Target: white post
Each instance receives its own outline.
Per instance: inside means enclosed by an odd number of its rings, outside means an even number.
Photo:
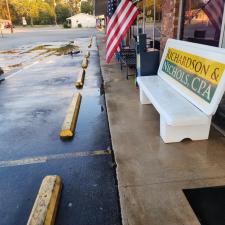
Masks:
[[[146,7],[145,2],[146,4],[145,0],[143,0],[143,22],[142,20],[143,25],[142,30],[143,28],[143,34],[145,34],[145,18],[146,20],[145,15],[146,11]]]
[[[219,43],[219,47],[224,48],[225,48],[225,5],[224,3],[223,18],[221,26],[221,30]]]
[[[155,47],[155,26],[156,12],[156,0],[154,0],[154,12],[153,25],[153,50]]]

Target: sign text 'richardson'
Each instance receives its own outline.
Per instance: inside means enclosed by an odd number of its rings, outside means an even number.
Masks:
[[[225,68],[225,64],[224,64],[201,57],[172,48],[169,48],[167,54],[166,58],[164,62],[162,70],[167,74],[173,78],[193,92],[206,101],[210,103],[213,97],[216,90],[218,84],[223,74]]]

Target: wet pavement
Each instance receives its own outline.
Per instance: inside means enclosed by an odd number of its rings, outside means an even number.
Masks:
[[[108,124],[104,92],[102,85],[102,77],[99,64],[99,56],[95,46],[92,49],[83,89],[78,89],[82,96],[82,101],[77,124],[75,137],[69,141],[63,141],[58,137],[68,107],[72,99],[73,93],[77,92],[75,84],[84,54],[83,47],[88,45],[89,38],[76,38],[73,45],[81,47],[81,53],[73,56],[65,54],[57,54],[56,47],[69,45],[71,41],[45,42],[46,48],[52,48],[51,54],[47,52],[43,53],[43,49],[39,49],[40,44],[36,43],[32,48],[28,45],[12,50],[17,52],[0,53],[0,66],[8,66],[3,61],[22,62],[22,66],[16,71],[8,69],[5,75],[6,80],[0,84],[0,203],[0,225],[25,225],[41,182],[44,176],[54,174],[61,175],[63,182],[63,189],[56,224],[73,225],[117,225],[121,224],[120,212],[115,171],[115,167]],[[17,54],[24,55],[20,57],[13,57]],[[2,56],[9,56],[9,60]],[[22,49],[24,54],[20,54]]]

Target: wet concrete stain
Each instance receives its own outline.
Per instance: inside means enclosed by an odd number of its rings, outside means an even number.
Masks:
[[[15,54],[19,52],[15,50],[10,50],[8,51],[0,51],[0,54]]]
[[[45,109],[41,108],[39,109],[34,110],[36,111],[31,112],[32,119],[37,119],[41,117],[44,118],[48,116],[52,113],[52,110],[50,109]]]
[[[22,63],[18,63],[16,64],[10,65],[7,67],[11,68],[22,67]]]
[[[79,50],[79,46],[77,46],[73,44],[71,42],[62,46],[57,47],[53,47],[53,46],[49,44],[47,45],[40,45],[35,47],[31,49],[26,52],[25,52],[22,54],[29,53],[36,51],[42,51],[44,52],[38,54],[40,55],[48,53],[52,53],[54,55],[58,56],[70,54],[71,52],[77,50],[77,51]]]
[[[50,80],[46,80],[41,82],[40,84],[42,85],[51,86],[55,86],[65,84],[71,84],[72,81],[73,83],[73,79],[72,77],[64,76],[66,77],[54,78]]]
[[[74,41],[71,41],[66,43],[60,42],[51,42],[47,44],[41,44],[34,46],[23,46],[17,49],[5,51],[0,51],[0,54],[1,64],[0,64],[5,72],[5,76],[7,76],[18,71],[20,69],[27,65],[28,65],[35,61],[42,61],[54,55],[55,56],[59,56],[71,54],[69,55],[74,56],[71,52],[80,52],[80,48],[79,46],[74,44]]]
[[[74,86],[82,60],[81,54],[73,58],[69,55],[49,56],[46,60],[22,71],[12,78],[1,84],[0,89],[0,160],[15,160],[30,157],[41,157],[65,153],[74,153],[101,150],[112,150],[104,96],[104,88],[99,65],[99,58],[96,51],[91,51],[90,62],[86,74],[84,87],[80,91],[82,95],[82,101],[78,118],[75,137],[71,141],[65,142],[60,140],[59,133],[66,112],[74,93],[78,91]],[[112,155],[95,156],[47,161],[46,163],[26,165],[8,168],[0,168],[0,207],[1,225],[25,225],[42,179],[46,174],[57,174],[62,177],[64,185],[58,214],[56,221],[56,225],[66,224],[73,225],[121,225],[121,221],[116,179],[113,159]]]

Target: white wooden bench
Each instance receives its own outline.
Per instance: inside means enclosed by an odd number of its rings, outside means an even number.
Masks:
[[[140,90],[140,102],[143,104],[153,104],[155,108],[160,114],[160,135],[165,143],[175,142],[179,142],[186,138],[194,140],[201,140],[208,139],[212,117],[215,113],[223,95],[225,90],[225,49],[176,40],[168,39],[159,67],[157,76],[152,76],[138,77],[137,80]]]

